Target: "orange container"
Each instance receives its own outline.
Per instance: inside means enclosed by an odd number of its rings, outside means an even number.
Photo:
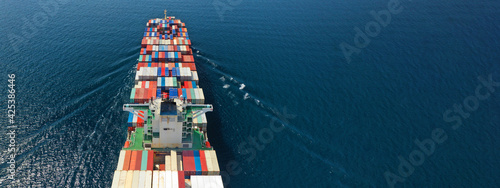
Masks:
[[[142,150],[135,151],[137,152],[136,162],[134,170],[141,170],[142,154]]]
[[[124,161],[123,170],[129,170],[131,157],[132,151],[130,150],[126,150],[125,158],[124,158],[125,160]]]

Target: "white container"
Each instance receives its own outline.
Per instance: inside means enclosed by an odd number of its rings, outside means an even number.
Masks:
[[[164,187],[167,188],[172,188],[172,172],[174,171],[164,171],[165,175],[164,176],[164,184],[165,182]]]
[[[171,187],[174,188],[178,188],[179,186],[178,176],[178,172],[176,171],[172,171],[171,176]]]
[[[193,82],[194,80],[197,86],[198,84],[198,80],[199,80],[198,76],[197,71],[191,71],[191,76],[192,74],[191,79]]]
[[[202,104],[200,103],[201,101],[200,100],[199,89],[197,88],[194,89],[195,93],[195,104]]]
[[[133,171],[129,170],[130,171],[127,171],[125,184],[125,188],[132,188],[133,175]]]
[[[134,170],[133,173],[132,187],[135,188],[139,187],[140,171],[136,170]]]
[[[165,157],[165,170],[172,170],[171,163],[171,156],[167,155]]]
[[[158,182],[159,188],[164,188],[165,186],[165,171],[159,171],[159,175]]]
[[[203,93],[203,89],[201,88],[197,88],[199,91],[200,99],[199,97],[200,101],[200,104],[204,104],[205,102],[205,98]]]
[[[119,186],[120,174],[121,170],[115,170],[112,183],[112,188],[118,188]]]
[[[171,151],[171,156],[170,154],[171,162],[171,170],[173,171],[177,171],[177,155],[176,151]]]
[[[123,170],[123,169],[125,154],[126,153],[125,150],[121,150],[119,156],[118,164],[117,166],[117,170]]]
[[[146,177],[146,171],[140,171],[140,176],[139,174],[140,179],[139,177],[139,182],[138,186],[139,188],[143,188],[145,187]]]
[[[127,171],[121,171],[120,174],[118,185],[118,187],[122,188],[125,187],[127,178]]]
[[[177,155],[177,171],[183,171],[182,156],[183,155]]]
[[[205,150],[204,152],[207,165],[207,167],[208,175],[212,175],[214,172],[213,165],[211,157],[211,155],[208,151],[210,150]]]
[[[146,171],[146,177],[145,184],[145,188],[151,188],[152,186],[153,172],[151,171]]]
[[[155,188],[159,188],[159,171],[153,171],[152,182],[153,180],[152,187]]]
[[[210,150],[212,163],[212,166],[214,170],[214,174],[216,175],[219,175],[220,173],[220,171],[217,158],[215,150]]]

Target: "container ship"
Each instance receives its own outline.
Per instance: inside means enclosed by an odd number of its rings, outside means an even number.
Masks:
[[[196,67],[187,30],[184,23],[174,17],[167,17],[165,9],[165,17],[148,20],[146,26],[141,45],[135,78],[135,84],[131,91],[129,104],[123,104],[123,110],[128,113],[127,130],[127,139],[119,155],[118,165],[113,175],[112,188],[134,188],[139,187],[150,188],[203,188],[207,187],[214,188],[223,187],[216,152],[210,145],[207,135],[207,122],[206,113],[213,111],[213,105],[205,104],[204,91],[199,86],[199,81]]]

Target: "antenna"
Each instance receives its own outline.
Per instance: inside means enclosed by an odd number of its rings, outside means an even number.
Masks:
[[[164,11],[165,19],[164,17],[165,21],[167,18],[166,14],[167,14],[166,8]]]

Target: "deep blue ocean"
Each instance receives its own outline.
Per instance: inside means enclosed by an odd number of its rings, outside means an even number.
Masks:
[[[163,16],[163,10],[185,22],[194,49],[201,87],[205,90],[206,102],[214,105],[214,112],[208,114],[208,136],[217,153],[225,184],[230,187],[387,187],[394,183],[396,187],[500,187],[500,86],[500,36],[500,1],[492,0],[465,1],[391,0],[311,0],[275,0],[143,1],[88,1],[52,0],[20,1],[0,1],[0,121],[3,128],[0,132],[0,187],[110,187],[120,150],[125,140],[127,113],[122,112],[122,104],[126,103],[133,83],[141,39],[147,20]],[[8,74],[15,74],[16,116],[15,153],[9,152],[8,103]],[[8,180],[9,154],[15,154],[15,180]],[[389,21],[386,14],[378,21],[372,13],[391,13]],[[352,51],[349,63],[341,46]],[[416,140],[424,143],[424,150],[415,144]]]

